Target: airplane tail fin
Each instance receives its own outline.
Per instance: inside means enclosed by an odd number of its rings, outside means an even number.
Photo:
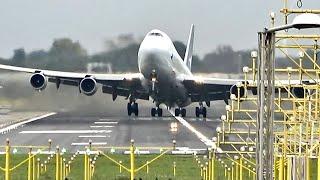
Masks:
[[[192,57],[193,53],[194,36],[194,24],[192,24],[191,27],[188,41],[186,50],[184,58],[184,61],[185,63],[191,72]]]

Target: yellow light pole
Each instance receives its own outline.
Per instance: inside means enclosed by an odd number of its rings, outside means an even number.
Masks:
[[[320,180],[320,148],[319,146],[318,153],[317,166],[317,180]]]
[[[240,180],[243,180],[243,158],[240,157]]]
[[[122,173],[122,166],[121,168],[122,161],[119,161],[119,165],[120,163],[119,168],[119,173]]]
[[[203,177],[203,165],[201,163],[200,170],[201,177]]]
[[[10,180],[10,144],[9,139],[6,139],[6,145],[5,150],[6,154],[5,161],[5,180]]]
[[[176,162],[173,162],[173,175],[175,178],[176,174]]]
[[[31,153],[32,149],[30,146],[28,156],[28,180],[32,180],[32,154]]]
[[[206,176],[206,180],[210,179],[209,178],[209,164],[207,161],[205,164]]]
[[[148,175],[149,171],[149,161],[147,161],[146,164],[147,164],[146,167],[146,172]]]
[[[211,157],[212,159],[212,152],[211,154],[212,150],[210,147],[208,150],[209,159],[207,160],[209,160],[208,163],[208,179],[210,180],[212,179],[211,175],[212,177],[212,162]]]
[[[60,150],[58,145],[56,148],[56,163],[55,164],[56,168],[55,171],[56,169],[55,175],[56,173],[56,180],[60,180],[60,169],[59,171],[60,167],[59,169],[60,165],[60,162],[59,164],[60,158]]]
[[[212,173],[211,171],[211,180],[214,180],[215,178],[215,153],[213,149],[212,151],[212,155],[211,162],[212,160],[211,164],[212,168],[211,169]]]
[[[134,141],[135,140],[131,139],[130,154],[130,180],[134,180],[135,172],[134,174],[135,169],[135,165],[134,160],[135,162],[134,156],[134,152],[135,150],[134,145]]]
[[[38,158],[37,161],[37,179],[39,179],[40,175],[40,158]]]
[[[35,164],[35,156],[32,156],[32,180],[36,179],[35,178],[35,169],[36,171]]]
[[[87,180],[88,174],[88,159],[87,148],[86,146],[86,150],[84,154],[84,180]]]

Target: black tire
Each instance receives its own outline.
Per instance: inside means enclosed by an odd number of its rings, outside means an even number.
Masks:
[[[163,112],[161,108],[158,108],[157,111],[158,117],[162,117],[162,112]]]
[[[197,118],[200,116],[200,111],[199,107],[196,107],[195,110],[195,114]]]
[[[207,116],[207,111],[205,107],[203,107],[202,112],[203,118],[206,118]]]
[[[180,110],[181,109],[177,108],[175,110],[175,116],[179,116],[180,114]]]
[[[131,103],[128,103],[127,106],[127,110],[128,116],[131,116],[132,110]]]
[[[151,116],[154,117],[155,117],[156,113],[156,109],[154,108],[152,108],[151,111]]]
[[[137,116],[139,115],[139,112],[138,103],[134,103],[133,106],[133,111],[136,117]]]
[[[181,109],[181,115],[182,117],[186,117],[186,109],[182,108],[184,109]]]

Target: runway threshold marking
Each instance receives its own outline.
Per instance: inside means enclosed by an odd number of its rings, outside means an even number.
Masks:
[[[109,130],[40,130],[38,131],[22,131],[18,133],[23,134],[80,134],[83,133],[81,134],[97,133],[95,134],[100,133],[110,133],[113,131]]]
[[[175,116],[175,113],[171,110],[169,110],[169,111],[176,120],[177,120],[183,125],[187,128],[199,138],[203,143],[209,147],[211,147],[215,146],[215,143],[214,143],[208,138],[200,132],[197,130],[189,123],[183,118],[179,116]]]
[[[41,119],[57,114],[55,112],[51,112],[53,113],[50,113],[43,115],[33,118],[23,121],[10,125],[4,128],[0,129],[0,133],[2,134],[3,133],[11,130],[14,129],[18,128],[18,127],[31,122]]]

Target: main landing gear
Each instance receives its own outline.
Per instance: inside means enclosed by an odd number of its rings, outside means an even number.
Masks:
[[[205,117],[206,119],[207,114],[207,110],[206,107],[204,107],[202,102],[199,103],[200,107],[196,107],[195,110],[196,117],[200,117],[200,115],[202,115],[204,119]]]
[[[130,102],[127,104],[127,108],[128,116],[131,116],[132,112],[133,114],[134,112],[135,116],[138,116],[139,112],[138,103],[134,102]]]
[[[181,115],[183,117],[187,116],[186,115],[186,109],[182,108],[175,108],[175,116],[177,116]]]
[[[162,111],[163,113],[162,108],[158,107],[156,108],[152,108],[151,111],[151,116],[154,117],[157,115],[159,116],[157,117],[162,117]]]

